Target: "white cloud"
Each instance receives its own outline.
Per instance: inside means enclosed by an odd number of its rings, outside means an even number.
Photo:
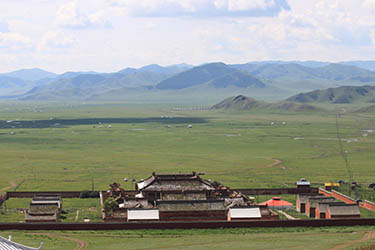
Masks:
[[[235,63],[257,60],[277,59],[282,60],[326,60],[333,61],[357,59],[362,60],[375,58],[375,0],[315,0],[311,1],[287,0],[55,0],[1,0],[2,9],[7,10],[0,13],[0,60],[4,63],[3,67],[38,66],[58,71],[69,70],[113,70],[128,66],[140,66],[151,63],[170,64],[184,62],[196,64],[212,61],[220,61]],[[38,41],[38,50],[32,50],[34,42]],[[23,48],[32,48],[27,50],[17,51]]]
[[[152,17],[172,17],[185,16],[208,17],[217,16],[215,17],[226,16],[275,16],[283,9],[289,9],[289,6],[286,0],[205,0],[112,0],[111,2],[113,6],[121,6],[126,8],[126,12],[131,16]]]
[[[365,0],[363,3],[363,7],[367,8],[371,8],[374,9],[375,7],[375,0]]]
[[[32,40],[29,38],[20,34],[16,33],[12,33],[8,32],[4,33],[5,32],[0,32],[0,48],[3,48],[11,50],[20,50],[30,48],[32,47]]]
[[[372,45],[375,49],[375,29],[372,29],[369,31],[372,44]]]
[[[65,49],[70,48],[74,45],[75,41],[75,39],[61,31],[50,31],[45,34],[42,38],[42,40],[39,47],[39,50],[48,49]]]
[[[5,32],[3,33],[8,32],[9,32],[9,26],[7,22],[5,21],[1,21],[0,19],[0,32]]]
[[[73,0],[60,6],[56,14],[56,21],[55,21],[57,25],[62,27],[76,29],[83,29],[91,27],[96,27],[107,28],[111,27],[111,23],[110,23],[104,10],[99,10],[95,12],[89,14],[83,13],[81,11],[78,7],[77,0]]]
[[[276,4],[275,3],[274,1],[258,0],[254,0],[250,1],[246,0],[229,0],[228,3],[228,10],[231,11],[245,11],[251,9],[265,9],[271,7],[272,7]]]

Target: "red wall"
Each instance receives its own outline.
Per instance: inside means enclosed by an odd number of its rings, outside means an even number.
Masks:
[[[328,191],[320,188],[319,190],[319,194],[321,194],[325,196],[330,197],[331,196],[331,192]]]
[[[142,229],[177,229],[208,228],[240,228],[263,227],[313,227],[336,226],[375,226],[375,218],[367,218],[345,219],[338,218],[333,220],[326,219],[314,220],[268,220],[246,221],[203,221],[177,222],[169,221],[161,222],[131,222],[113,223],[109,222],[97,223],[0,223],[0,230],[67,230],[71,231],[84,230],[101,230]]]
[[[329,197],[330,196],[335,198],[348,204],[356,204],[356,201],[353,199],[349,197],[334,190],[331,192],[321,189],[319,189],[319,193],[324,195],[325,196]]]
[[[365,208],[369,210],[374,211],[375,209],[375,203],[370,202],[366,200],[358,205],[361,205],[359,206]]]
[[[332,191],[331,194],[331,196],[348,204],[356,204],[356,201],[353,199],[336,191]]]

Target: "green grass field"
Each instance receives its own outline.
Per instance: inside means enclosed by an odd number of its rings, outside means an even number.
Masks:
[[[12,128],[0,129],[0,153],[1,163],[0,188],[6,188],[13,180],[16,184],[23,183],[16,190],[76,190],[91,189],[91,180],[94,179],[95,189],[107,189],[109,182],[116,181],[121,183],[124,177],[146,178],[153,172],[189,172],[194,170],[205,172],[207,178],[213,179],[234,188],[293,186],[297,179],[304,177],[315,183],[348,179],[344,162],[340,155],[336,133],[334,113],[267,113],[200,111],[174,111],[168,106],[151,106],[103,105],[43,106],[35,109],[42,112],[32,112],[23,104],[15,104],[11,106],[0,107],[0,119],[28,125],[25,121],[36,121],[37,126],[41,124],[46,128]],[[374,128],[375,115],[348,113],[339,118],[341,137],[351,143],[344,143],[355,179],[359,182],[367,183],[375,180],[368,173],[372,168],[375,157],[375,133],[363,138],[363,130]],[[280,159],[284,163],[271,167],[266,166],[273,163],[274,159]],[[71,120],[65,124],[63,120],[49,120],[53,118]],[[125,188],[130,188],[130,183],[124,183]],[[192,124],[194,128],[188,129],[188,124]],[[173,118],[159,118],[165,116]]]
[[[375,114],[355,113],[352,107],[332,106],[324,107],[332,111],[323,113],[251,112],[230,112],[203,110],[191,110],[175,111],[171,105],[98,104],[81,104],[0,103],[0,136],[0,190],[5,191],[91,190],[92,179],[96,190],[106,190],[112,181],[120,182],[125,189],[131,189],[131,183],[122,182],[124,178],[146,179],[153,171],[161,173],[198,171],[207,173],[205,178],[215,180],[233,188],[282,187],[294,187],[295,181],[303,177],[316,184],[341,180],[348,181],[348,174],[340,153],[335,124],[336,110],[346,109],[340,114],[339,125],[344,148],[347,153],[350,167],[356,181],[364,184],[374,182],[373,165],[375,158],[375,132],[363,137],[364,130],[375,129]],[[147,248],[194,248],[243,249],[249,246],[253,249],[282,248],[299,249],[305,245],[310,249],[319,249],[332,247],[342,242],[361,238],[365,232],[355,228],[356,233],[340,232],[341,229],[331,230],[326,234],[314,229],[310,232],[289,231],[284,233],[273,231],[257,232],[237,230],[227,231],[209,231],[201,234],[195,231],[174,233],[166,240],[163,233],[154,237],[136,233],[134,237],[120,237],[121,232],[98,232],[113,235],[109,237],[90,236],[93,232],[77,237],[89,243],[89,249],[101,249],[109,244],[113,249],[120,248],[142,249]],[[74,249],[76,242],[62,238],[64,233],[55,232],[61,236],[32,235],[25,232],[15,232],[14,239],[26,244],[44,241],[50,249]],[[66,199],[63,204],[68,213],[64,221],[75,221],[76,211],[80,210],[79,221],[85,218],[97,219],[98,208],[97,200],[78,201]],[[0,221],[23,221],[23,213],[15,212],[0,215]],[[7,202],[9,210],[28,206],[28,199],[12,199]],[[273,165],[276,159],[281,160],[281,164]],[[11,186],[13,181],[18,187]],[[6,236],[9,232],[0,232]]]
[[[220,249],[329,249],[334,247],[341,246],[339,249],[356,249],[352,246],[364,246],[375,243],[375,241],[372,237],[365,241],[361,240],[370,232],[374,231],[375,227],[350,227],[346,228],[288,228],[258,229],[226,229],[204,230],[156,230],[118,231],[102,232],[94,231],[76,232],[42,231],[24,232],[12,231],[0,232],[1,236],[6,237],[12,235],[13,240],[27,245],[36,247],[43,241],[46,249],[72,249],[83,245],[90,249],[213,249],[211,248]]]

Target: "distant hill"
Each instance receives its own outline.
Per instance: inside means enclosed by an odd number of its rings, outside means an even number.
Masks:
[[[329,62],[313,61],[253,61],[253,62],[246,63],[249,64],[255,65],[276,64],[296,64],[301,65],[306,67],[315,68],[322,67],[326,66],[330,64]],[[374,71],[375,69],[375,61],[343,61],[339,62],[336,62],[339,64],[355,66],[364,69]],[[244,65],[246,65],[245,64],[241,64]]]
[[[254,75],[263,79],[274,79],[288,76],[292,76],[293,78],[306,79],[313,78],[315,77],[313,68],[309,68],[296,64],[265,64],[257,67],[251,71],[248,72],[253,75]]]
[[[327,62],[315,61],[284,61],[276,60],[272,60],[270,61],[257,61],[249,62],[248,64],[258,65],[275,64],[280,64],[278,65],[287,64],[297,64],[303,66],[312,68],[323,67],[331,63]]]
[[[373,71],[375,71],[375,61],[345,61],[341,62],[338,62],[341,64],[350,65],[365,69]]]
[[[155,64],[150,64],[152,65],[149,65],[139,68],[138,71],[146,71],[151,72],[164,74],[171,75],[177,74],[192,68],[192,66],[186,64],[182,64],[174,65],[163,67],[159,65]]]
[[[31,87],[28,83],[23,80],[19,78],[12,77],[0,75],[0,96],[13,95],[21,94],[24,93],[24,89],[30,89]]]
[[[0,74],[0,76],[5,76],[22,79],[22,80],[27,81],[34,81],[39,80],[45,78],[54,78],[58,75],[57,74],[50,72],[38,68],[34,68],[32,69],[23,69],[7,73]]]
[[[243,110],[247,110],[257,108],[265,104],[263,103],[265,102],[261,102],[254,99],[241,95],[237,95],[239,96],[230,97],[212,106],[212,109],[228,109]]]
[[[301,65],[297,63],[278,63],[274,64],[249,64],[231,65],[231,67],[238,69],[244,70],[253,75],[262,79],[271,79],[271,80],[284,77],[291,77],[295,79],[322,79],[338,81],[343,80],[359,80],[355,77],[375,77],[375,72],[360,68],[351,65],[335,64],[327,64],[321,67],[308,67]]]
[[[315,111],[319,109],[312,105],[285,101],[276,103],[268,103],[256,100],[242,95],[237,95],[239,96],[230,97],[216,104],[211,107],[213,109],[238,110],[257,110],[280,111],[291,111],[295,112],[306,111]]]
[[[313,111],[322,110],[315,106],[308,104],[303,104],[295,102],[284,101],[269,105],[269,108],[276,110],[293,111]]]
[[[375,113],[375,104],[372,105],[358,109],[353,112],[355,113]]]
[[[23,80],[19,78],[12,77],[6,76],[1,76],[0,74],[0,88],[9,88],[22,87],[26,86],[26,82]]]
[[[166,75],[158,73],[145,71],[141,72],[136,72],[129,74],[114,73],[110,74],[96,74],[92,73],[86,74],[79,74],[73,77],[61,78],[55,80],[45,85],[36,87],[25,94],[22,98],[24,100],[53,100],[76,99],[86,99],[93,95],[97,95],[101,93],[126,87],[137,87],[148,85],[153,85],[167,77]]]
[[[291,97],[286,100],[288,101],[303,103],[334,103],[338,104],[343,103],[368,102],[375,102],[375,86],[341,86],[343,87],[325,89],[323,90],[317,90],[305,93],[301,93],[297,95]]]
[[[298,93],[304,93],[319,89],[336,88],[342,86],[350,86],[375,85],[375,71],[368,70],[375,61],[357,61],[338,63],[334,63],[311,61],[265,61],[228,65],[220,62],[204,64],[196,67],[185,64],[180,64],[168,66],[153,64],[138,68],[126,68],[114,73],[100,73],[92,71],[82,72],[67,72],[57,76],[52,73],[49,77],[31,81],[23,80],[25,85],[20,87],[23,83],[18,80],[22,78],[0,80],[0,96],[17,96],[22,95],[21,100],[104,100],[108,101],[117,100],[126,100],[147,101],[156,100],[160,102],[171,100],[177,101],[182,100],[201,100],[206,103],[216,102],[228,96],[240,93],[254,97],[260,100],[281,100]],[[354,96],[350,95],[333,101],[335,102],[350,102]]]
[[[314,75],[317,77],[331,80],[340,81],[338,80],[351,79],[357,77],[363,77],[374,76],[375,78],[375,73],[371,71],[354,66],[350,65],[336,64],[329,64],[329,65],[319,68],[314,69]]]
[[[125,74],[129,74],[137,72],[146,72],[144,71],[150,72],[163,74],[168,75],[172,75],[180,73],[189,69],[193,67],[193,66],[186,64],[180,64],[168,66],[164,67],[157,64],[150,64],[152,65],[147,65],[142,67],[138,69],[134,68],[126,68],[122,70],[118,71],[118,73]]]
[[[211,63],[196,67],[173,76],[163,81],[156,85],[157,89],[165,90],[170,89],[182,89],[205,84],[211,84],[217,88],[221,88],[229,86],[235,86],[244,88],[252,86],[262,88],[266,86],[262,81],[243,71],[238,70],[231,67],[223,63]]]
[[[73,72],[70,71],[66,72],[57,76],[56,79],[65,79],[72,78],[76,77],[80,75],[95,75],[100,74],[100,73],[93,71],[77,72]]]

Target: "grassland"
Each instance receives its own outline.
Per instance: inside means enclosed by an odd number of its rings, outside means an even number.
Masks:
[[[196,249],[205,249],[209,248],[222,249],[329,249],[338,246],[345,246],[337,249],[349,249],[353,246],[359,246],[369,244],[373,244],[375,240],[371,238],[366,241],[361,241],[368,232],[373,232],[375,228],[371,227],[359,228],[361,227],[350,227],[348,228],[303,228],[283,229],[279,228],[269,229],[226,229],[204,230],[152,230],[97,232],[98,231],[75,232],[45,232],[41,231],[33,232],[22,232],[12,231],[0,232],[1,236],[6,237],[11,234],[15,241],[32,246],[37,247],[40,242],[44,242],[46,249],[73,249],[83,244],[88,249]]]
[[[91,189],[92,178],[96,189],[106,189],[111,181],[123,182],[123,177],[145,178],[153,172],[188,172],[193,170],[205,172],[207,178],[214,179],[235,188],[248,187],[269,187],[292,186],[298,178],[304,177],[315,183],[348,179],[344,162],[340,156],[336,133],[334,113],[276,113],[201,111],[174,111],[168,106],[153,106],[133,107],[129,105],[100,105],[38,106],[15,104],[11,106],[0,106],[0,120],[13,120],[15,128],[0,129],[0,155],[1,163],[0,188],[6,188],[12,180],[19,185],[16,190],[76,190]],[[368,173],[372,168],[375,157],[375,133],[363,138],[363,129],[374,129],[375,115],[351,113],[347,112],[339,118],[341,137],[351,143],[344,143],[355,179],[359,182],[367,183],[375,181]],[[274,159],[280,159],[283,163],[269,168]],[[28,125],[34,121],[37,127],[17,128],[19,126]],[[188,124],[193,124],[192,130],[187,128]],[[130,183],[124,184],[125,188],[130,188]]]
[[[294,186],[295,181],[303,177],[315,184],[340,180],[348,180],[348,174],[340,154],[336,133],[336,110],[340,110],[339,127],[354,178],[359,183],[375,182],[372,174],[375,157],[375,134],[364,135],[364,130],[375,129],[375,114],[350,112],[354,107],[328,105],[324,107],[329,112],[266,112],[262,111],[244,112],[201,110],[189,110],[175,111],[171,105],[97,104],[67,104],[1,103],[0,108],[0,126],[0,189],[27,191],[54,190],[90,190],[93,182],[96,190],[105,190],[112,181],[120,182],[127,189],[131,188],[131,182],[123,183],[125,177],[139,179],[148,177],[152,172],[189,172],[194,170],[207,173],[205,178],[216,180],[234,188],[261,187],[281,187]],[[281,234],[272,230],[254,234],[250,231],[235,230],[230,232],[224,230],[203,232],[199,231],[175,232],[166,240],[163,233],[145,237],[149,233],[136,233],[134,237],[114,236],[122,232],[111,232],[112,237],[97,237],[93,231],[77,237],[89,243],[89,249],[101,249],[109,244],[113,248],[192,248],[245,248],[250,245],[252,249],[279,248],[292,248],[299,249],[304,246],[314,249],[328,248],[346,240],[361,238],[365,232],[355,228],[356,234],[330,229],[328,234],[317,231],[300,232],[296,229]],[[80,210],[79,220],[86,218],[96,219],[97,200],[76,201],[66,199],[62,204],[67,211],[65,221],[75,221],[76,210]],[[53,249],[73,249],[76,243],[59,236],[33,235],[22,232],[16,232],[13,239],[28,243],[43,241]],[[13,199],[7,202],[8,209],[27,208],[28,199]],[[19,221],[23,219],[23,214],[15,211],[9,215],[0,215],[0,221]],[[275,159],[283,162],[274,166]],[[15,182],[16,188],[11,186],[11,181]],[[292,201],[294,197],[284,197]],[[277,236],[279,244],[273,240]],[[10,232],[1,232],[2,236]]]

